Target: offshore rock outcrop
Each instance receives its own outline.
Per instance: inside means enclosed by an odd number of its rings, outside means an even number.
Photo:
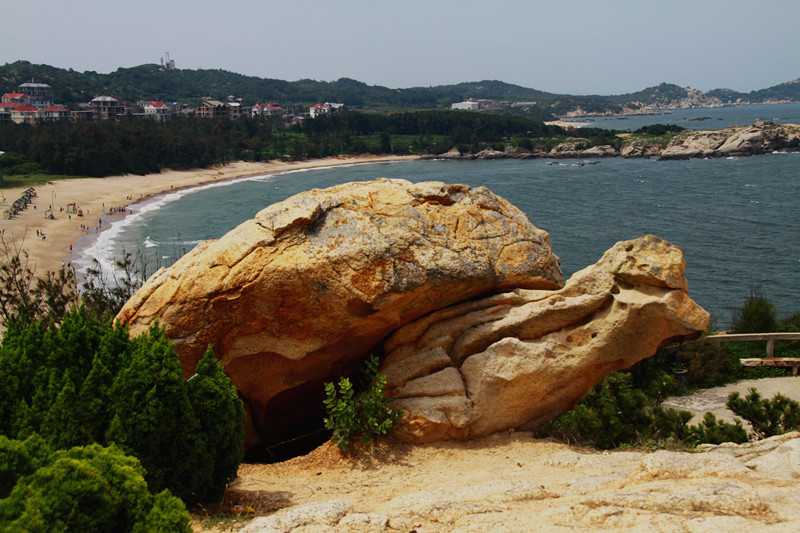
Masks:
[[[424,156],[420,159],[468,160],[485,159],[526,159],[539,158],[560,159],[572,158],[581,159],[614,157],[635,158],[658,157],[663,160],[680,160],[696,158],[710,158],[734,156],[748,156],[769,153],[776,151],[800,151],[800,126],[789,124],[776,125],[770,121],[762,121],[749,126],[737,126],[716,130],[687,130],[677,135],[665,146],[640,138],[625,138],[619,150],[610,145],[599,145],[586,148],[589,139],[573,138],[567,139],[550,150],[536,149],[529,151],[510,149],[502,151],[487,148],[476,154],[468,153],[462,154],[454,148],[445,154]],[[571,130],[571,135],[580,135],[580,129]]]
[[[610,370],[626,368],[655,353],[663,343],[696,336],[706,329],[710,315],[689,298],[682,250],[652,235],[615,244],[597,263],[575,274],[560,291],[548,291],[520,289],[460,304],[433,313],[399,328],[385,343],[387,356],[380,371],[387,376],[387,393],[405,413],[394,434],[410,443],[473,438],[510,428],[533,428],[569,409]]]
[[[695,158],[707,158],[756,155],[778,151],[800,151],[800,127],[793,125],[777,125],[769,121],[761,121],[750,126],[726,128],[721,130],[715,130],[684,132],[675,137],[667,146],[660,155],[661,160],[677,160]]]
[[[547,233],[535,227],[521,211],[483,187],[381,179],[373,182],[349,183],[299,194],[265,209],[218,240],[203,242],[169,268],[156,272],[121,310],[117,318],[137,335],[157,319],[173,342],[188,376],[211,344],[225,371],[245,399],[256,431],[266,442],[277,442],[304,429],[306,417],[314,418],[322,408],[323,383],[347,374],[387,335],[404,324],[430,312],[467,299],[521,287],[529,289],[559,289],[563,283],[558,259],[552,252]]]

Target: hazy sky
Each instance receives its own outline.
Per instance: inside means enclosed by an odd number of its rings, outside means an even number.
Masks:
[[[134,2],[99,0],[39,0],[32,3],[3,0],[0,65],[22,59],[80,71],[106,72],[147,63],[158,63],[166,50],[179,68],[218,68],[244,74],[293,81],[304,78],[331,81],[345,76],[373,85],[402,88],[494,79],[551,92],[575,94],[622,94],[664,82],[701,89],[728,88],[745,92],[800,78],[800,0],[523,0],[474,1],[470,0],[316,0],[141,0]]]

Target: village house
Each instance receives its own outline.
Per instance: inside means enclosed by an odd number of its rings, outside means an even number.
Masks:
[[[326,102],[323,104],[317,104],[309,108],[309,114],[310,118],[315,118],[318,116],[325,114],[334,114],[339,112],[344,111],[344,103],[336,103]]]
[[[110,120],[116,122],[126,111],[124,103],[113,97],[109,96],[98,96],[89,102],[93,120]]]
[[[204,100],[196,109],[196,116],[203,118],[228,118],[228,108],[224,103],[216,100]]]
[[[256,104],[251,111],[251,116],[283,116],[284,111],[282,107],[278,105],[268,104],[260,105],[262,104]]]
[[[172,112],[171,108],[163,102],[155,101],[150,101],[143,104],[144,116],[150,118],[160,121],[168,120],[171,116]]]
[[[16,123],[25,123],[32,124],[36,122],[39,117],[40,109],[36,107],[23,105],[24,106],[17,106],[11,109],[11,120]]]
[[[30,103],[29,97],[23,93],[5,93],[2,97],[2,103],[5,103],[21,105],[29,105]]]
[[[53,120],[70,119],[71,117],[70,111],[66,107],[58,105],[55,105],[41,110],[39,117],[44,120]]]
[[[476,111],[480,109],[480,103],[474,100],[468,100],[463,102],[451,103],[451,110],[463,110]]]

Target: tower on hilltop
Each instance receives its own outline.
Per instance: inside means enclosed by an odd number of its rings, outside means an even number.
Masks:
[[[161,59],[161,63],[162,69],[167,70],[172,70],[176,68],[175,65],[175,61],[170,59],[169,56],[169,52],[165,52],[165,54],[166,60],[163,56]]]

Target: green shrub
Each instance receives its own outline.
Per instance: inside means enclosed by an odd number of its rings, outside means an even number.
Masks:
[[[751,294],[746,300],[743,306],[734,317],[732,323],[732,328],[735,333],[749,333],[772,332],[777,329],[778,323],[775,312],[775,306],[764,296],[761,287],[757,286],[751,289]]]
[[[208,456],[207,443],[188,397],[182,368],[170,341],[163,336],[163,331],[155,324],[147,333],[132,340],[134,347],[129,365],[116,376],[112,388],[114,415],[106,435],[106,441],[116,443],[126,452],[139,458],[147,472],[146,477],[148,484],[155,493],[167,488],[185,501],[196,501],[214,463]]]
[[[20,478],[7,498],[0,500],[0,532],[28,531],[33,532],[138,532],[152,531],[173,532],[189,532],[189,515],[181,501],[166,491],[155,496],[150,493],[144,478],[144,470],[136,459],[125,455],[115,447],[105,448],[96,444],[59,451],[49,457],[49,461],[31,473]]]
[[[586,394],[573,409],[552,420],[539,432],[539,436],[548,435],[573,443],[589,445],[602,449],[616,448],[621,446],[670,441],[687,445],[695,445],[700,443],[747,442],[747,435],[738,420],[735,425],[717,421],[712,413],[707,413],[703,422],[697,426],[689,426],[692,416],[689,412],[663,408],[658,405],[662,398],[659,385],[655,381],[650,383],[650,390],[657,391],[649,395],[633,386],[633,376],[627,372],[612,372]]]
[[[7,331],[0,348],[0,420],[0,435],[21,440],[37,432],[51,448],[61,449],[95,443],[106,444],[117,443],[124,451],[137,457],[146,469],[146,478],[154,493],[167,488],[187,502],[219,500],[228,482],[235,477],[242,454],[244,416],[241,400],[209,350],[199,367],[197,377],[187,384],[174,348],[157,325],[141,336],[130,340],[126,327],[113,328],[109,322],[75,309],[64,317],[60,326],[35,321],[24,327],[16,323]]]
[[[325,383],[326,400],[324,400],[327,416],[324,420],[325,427],[333,431],[332,442],[344,451],[354,438],[359,438],[363,444],[368,444],[374,436],[390,434],[394,424],[402,414],[401,410],[393,411],[388,405],[390,401],[383,397],[383,389],[386,383],[386,377],[378,374],[379,360],[372,354],[366,361],[362,373],[365,386],[361,392],[356,391],[350,379],[346,377],[339,378],[338,388],[331,382]]]
[[[574,408],[549,422],[544,428],[544,432],[570,442],[589,444],[601,449],[615,448],[624,445],[637,444],[647,440],[672,437],[678,427],[684,426],[688,420],[681,421],[682,415],[677,415],[659,408],[656,401],[645,394],[642,390],[634,388],[632,374],[625,372],[611,372],[599,383],[590,389]],[[658,413],[659,420],[667,426],[664,430],[656,426],[654,413]]]
[[[15,440],[0,435],[0,499],[8,497],[20,477],[31,474],[46,463],[52,451],[50,447],[41,436],[35,434],[23,441]]]
[[[794,430],[800,427],[800,403],[790,399],[778,392],[772,400],[762,399],[756,388],[750,388],[747,396],[743,399],[738,392],[732,392],[729,396],[726,404],[729,409],[749,422],[757,439],[761,439]]]
[[[713,413],[707,412],[704,416],[703,420],[699,425],[690,427],[687,437],[688,442],[694,445],[703,443],[716,444],[721,444],[726,442],[743,443],[748,441],[748,436],[742,425],[740,420],[736,419],[734,425],[717,419]]]

